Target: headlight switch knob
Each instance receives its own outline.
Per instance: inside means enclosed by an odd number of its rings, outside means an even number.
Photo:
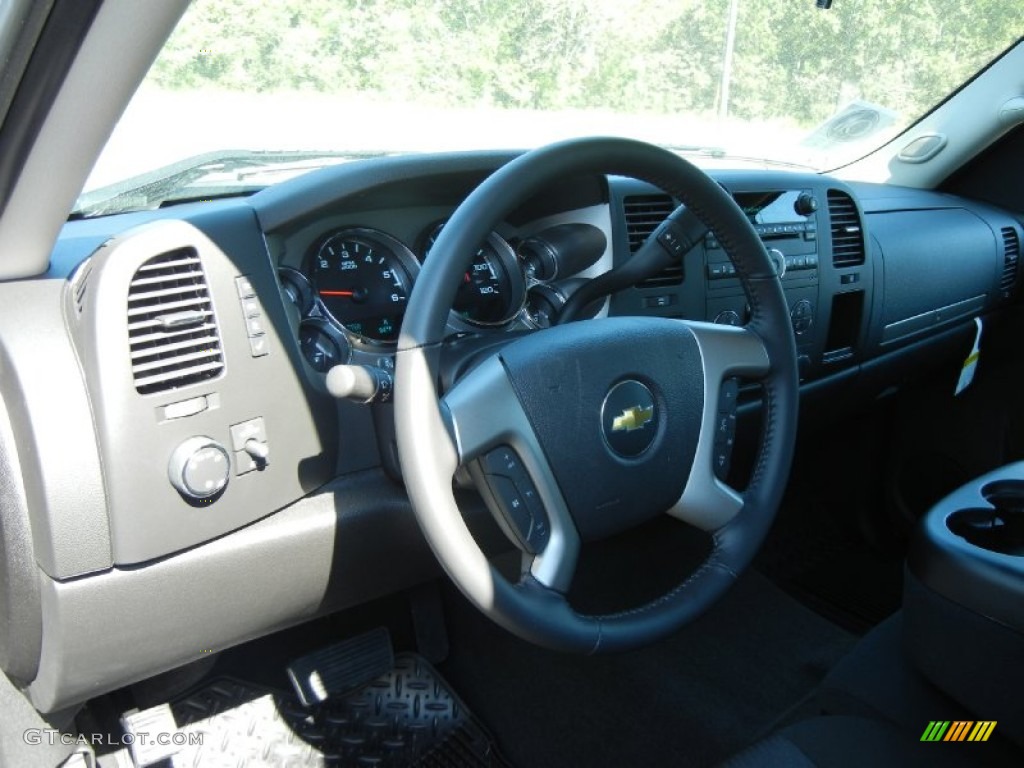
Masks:
[[[221,494],[226,487],[230,478],[230,459],[228,451],[214,439],[204,436],[189,437],[178,445],[172,453],[168,465],[168,477],[172,486],[186,499],[193,502],[211,501]]]

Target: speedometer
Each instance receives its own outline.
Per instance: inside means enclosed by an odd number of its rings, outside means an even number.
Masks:
[[[403,244],[384,233],[368,229],[345,229],[326,236],[313,254],[310,272],[317,296],[325,310],[341,325],[357,336],[375,342],[390,343],[396,340],[418,266],[413,256]]]
[[[483,326],[503,325],[513,319],[522,308],[525,298],[525,283],[513,250],[504,239],[492,232],[477,250],[456,294],[452,309],[462,319],[472,324]],[[431,227],[424,236],[421,251],[424,259],[428,256],[445,222],[439,222]]]

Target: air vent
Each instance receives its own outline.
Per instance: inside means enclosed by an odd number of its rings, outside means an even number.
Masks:
[[[215,377],[223,370],[224,362],[214,312],[201,262],[194,249],[185,248],[163,254],[149,260],[138,269],[130,283],[128,298],[128,327],[133,378],[138,392],[144,394],[160,392],[192,384]]]
[[[1004,227],[1001,231],[1004,247],[1004,263],[1000,285],[1000,289],[1004,296],[1009,297],[1012,293],[1016,283],[1018,273],[1020,257],[1020,243],[1018,233],[1014,227]]]
[[[669,195],[626,196],[623,201],[630,253],[635,253],[657,227],[677,207]],[[635,287],[646,288],[679,285],[683,279],[683,265],[679,263],[670,266],[658,274],[637,283]]]
[[[832,252],[833,265],[837,267],[853,266],[863,264],[865,259],[864,239],[861,222],[855,203],[847,193],[836,190],[828,190],[827,197],[831,222]]]
[[[91,264],[87,264],[81,272],[74,277],[73,285],[74,297],[74,304],[77,315],[81,315],[85,307],[85,303],[88,291],[89,280],[92,273],[92,268]]]

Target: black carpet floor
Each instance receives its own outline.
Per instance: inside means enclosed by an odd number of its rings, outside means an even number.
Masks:
[[[856,637],[815,614],[755,572],[748,572],[716,607],[681,633],[653,647],[625,654],[589,658],[552,653],[520,641],[482,617],[457,594],[446,593],[446,608],[452,653],[440,669],[454,689],[492,731],[505,758],[520,768],[539,766],[711,766],[767,733],[773,724],[806,699],[830,667],[850,649]]]

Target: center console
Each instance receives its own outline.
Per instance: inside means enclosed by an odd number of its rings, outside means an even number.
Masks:
[[[733,197],[747,216],[779,271],[786,296],[799,355],[809,363],[814,350],[819,320],[819,282],[818,197],[811,188],[734,192]],[[716,238],[709,234],[705,241],[707,286],[707,304],[706,319],[716,323],[740,325],[746,322],[748,313],[746,298],[732,262]]]
[[[923,520],[910,550],[905,584],[903,644],[911,661],[938,687],[969,709],[978,720],[998,722],[998,733],[1024,746],[1024,725],[1020,697],[1024,684],[1024,481],[1024,461],[1001,468],[963,486],[936,505]]]

